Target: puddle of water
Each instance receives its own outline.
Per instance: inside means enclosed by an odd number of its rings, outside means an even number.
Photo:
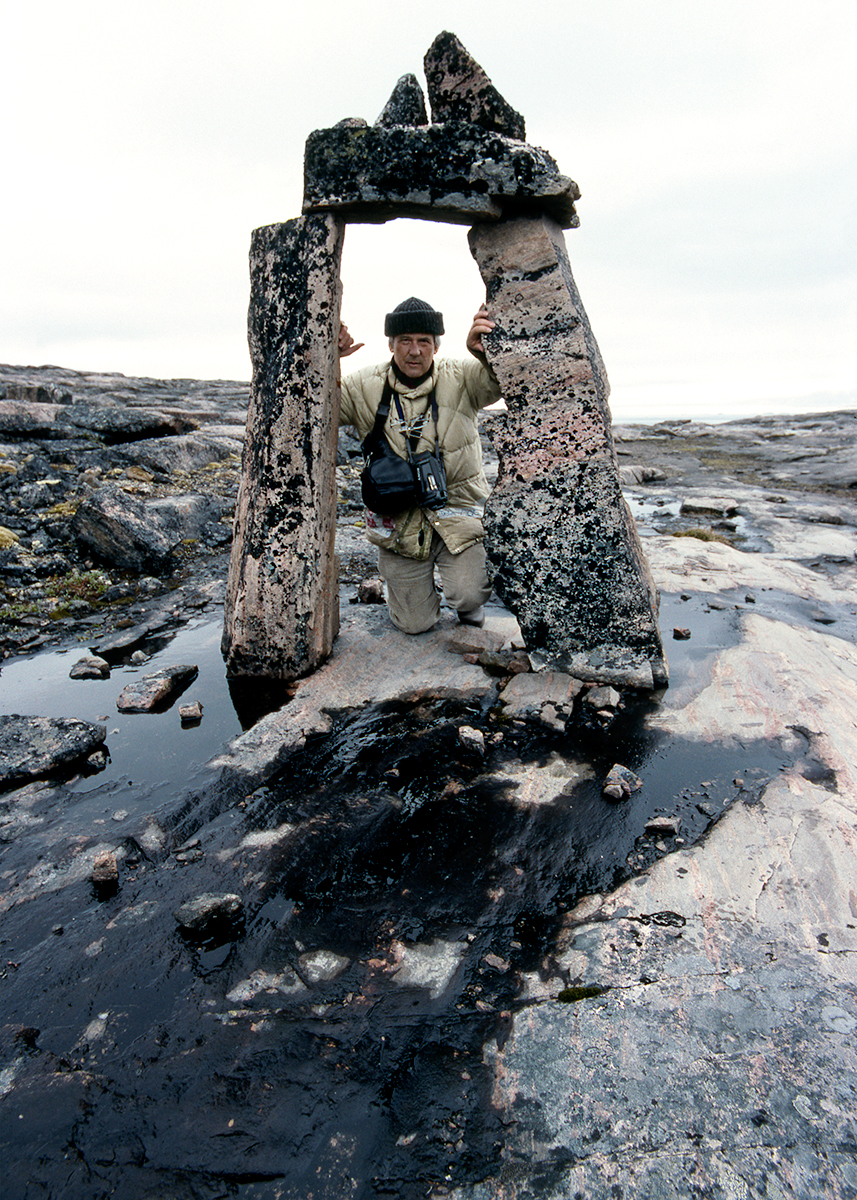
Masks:
[[[106,748],[111,758],[106,768],[97,774],[77,779],[72,786],[78,795],[120,783],[135,797],[160,787],[181,791],[182,782],[221,750],[224,743],[241,731],[241,723],[233,705],[220,651],[222,619],[205,618],[186,625],[170,636],[162,634],[148,645],[158,647],[148,660],[139,666],[125,665],[114,666],[107,680],[70,680],[70,667],[89,652],[84,646],[5,661],[0,674],[0,712],[49,717],[72,717],[106,725],[108,733]],[[197,678],[165,712],[121,713],[115,703],[122,689],[133,680],[175,664],[194,664],[200,669]],[[203,703],[203,719],[198,725],[182,725],[177,706],[198,699]]]

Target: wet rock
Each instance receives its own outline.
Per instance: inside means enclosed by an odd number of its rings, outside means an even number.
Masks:
[[[689,640],[691,637],[691,630],[686,627],[675,627],[673,630],[673,636],[674,640]]]
[[[500,694],[504,715],[515,718],[536,717],[552,727],[556,727],[559,720],[564,725],[573,712],[574,701],[584,685],[581,681],[561,672],[542,671],[542,672],[516,674],[502,690]]]
[[[734,500],[729,499],[705,497],[687,497],[682,501],[680,511],[682,515],[702,515],[712,517],[723,517],[734,516],[738,511],[738,506]]]
[[[348,964],[349,960],[343,956],[327,950],[319,950],[302,955],[298,961],[298,965],[305,980],[309,983],[318,983],[329,982],[338,976]]]
[[[664,471],[654,467],[642,465],[624,465],[619,468],[620,483],[624,486],[666,481],[667,477]]]
[[[645,825],[645,832],[653,835],[662,836],[674,836],[678,833],[680,826],[680,821],[677,817],[671,816],[659,816],[648,819]]]
[[[68,676],[72,679],[107,679],[110,674],[110,665],[106,660],[98,656],[88,656],[81,659],[71,668]]]
[[[203,710],[203,704],[198,701],[191,704],[184,705],[179,707],[179,713],[182,723],[197,723],[202,720]]]
[[[124,712],[147,712],[165,703],[173,698],[196,678],[199,669],[194,665],[179,665],[164,668],[154,674],[148,675],[127,685],[123,690],[117,700],[117,710]]]
[[[399,125],[410,126],[427,126],[429,122],[423,92],[414,74],[406,74],[398,80],[388,101],[376,121],[376,125],[391,127]]]
[[[598,710],[616,710],[621,703],[622,695],[613,688],[605,686],[588,689],[582,698],[582,702],[590,708]]]
[[[470,55],[454,33],[444,31],[436,37],[423,59],[433,122],[472,123],[521,141],[525,138],[525,119],[510,106],[494,86],[481,67]]]
[[[97,856],[93,863],[90,879],[98,895],[104,897],[113,894],[117,891],[119,883],[119,874],[116,853],[108,851]]]
[[[339,126],[312,132],[306,143],[303,213],[333,212],[353,221],[381,221],[404,216],[467,225],[525,212],[545,212],[565,228],[579,225],[574,203],[580,194],[576,182],[561,174],[554,159],[545,151],[475,125],[435,124],[421,128],[376,126],[356,129]]]
[[[244,905],[239,895],[232,893],[205,893],[182,905],[176,910],[174,915],[177,922],[187,933],[198,936],[207,936],[215,927],[223,925],[235,925],[243,919]]]
[[[72,521],[72,529],[76,536],[102,559],[125,569],[136,571],[167,571],[171,569],[178,538],[168,533],[159,517],[143,502],[115,485],[109,485],[100,489],[81,503]]]
[[[336,352],[339,318],[339,270],[344,226],[337,218],[312,216],[255,230],[251,250],[250,346],[254,372],[226,598],[223,649],[228,675],[294,679],[313,669],[329,655],[339,627],[337,564],[335,554],[336,458],[339,364]]]
[[[610,799],[617,800],[625,799],[643,786],[643,782],[634,772],[620,764],[614,764],[606,777],[601,793]]]
[[[459,743],[466,749],[474,752],[482,756],[485,754],[485,739],[482,731],[467,725],[463,725],[458,728],[457,734]]]
[[[89,756],[105,742],[107,734],[105,726],[71,718],[53,718],[12,714],[0,716],[0,787],[7,788],[20,781],[50,773]]]
[[[574,282],[561,230],[552,220],[543,217],[475,225],[468,238],[487,288],[496,327],[484,340],[487,357],[499,380],[508,411],[490,426],[500,462],[497,484],[485,509],[486,548],[497,594],[517,617],[529,652],[549,666],[587,680],[648,688],[666,683],[667,671],[657,620],[657,595],[631,514],[622,496],[607,404],[609,389],[603,363]]]

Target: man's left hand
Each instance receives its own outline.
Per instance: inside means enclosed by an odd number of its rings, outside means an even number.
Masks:
[[[472,325],[466,341],[467,349],[477,357],[484,358],[484,348],[482,342],[482,336],[491,332],[495,326],[495,322],[488,317],[487,308],[483,305],[474,316]]]
[[[355,343],[353,338],[346,325],[341,323],[340,326],[338,342],[338,349],[339,357],[346,357],[354,353],[363,347],[365,343]]]

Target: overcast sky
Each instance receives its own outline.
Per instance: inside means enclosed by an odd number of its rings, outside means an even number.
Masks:
[[[572,267],[611,379],[613,416],[710,415],[857,406],[857,2],[853,0],[546,0],[449,3],[229,0],[5,0],[0,53],[3,183],[0,202],[0,362],[172,377],[249,379],[246,339],[247,253],[252,228],[300,215],[303,145],[309,132],[353,115],[374,121],[402,73],[422,74],[422,57],[438,31],[452,29],[527,123],[527,140],[548,150],[581,188],[580,228],[566,233]],[[461,354],[469,318],[485,294],[462,227],[399,220],[380,227],[348,225],[343,266],[345,320],[367,347],[348,367],[384,358],[383,315],[412,293],[445,311],[444,353]]]

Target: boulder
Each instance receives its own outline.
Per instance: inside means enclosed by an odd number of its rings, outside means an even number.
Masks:
[[[173,553],[180,539],[167,533],[159,516],[142,501],[113,484],[99,489],[80,504],[71,524],[75,536],[103,560],[128,570],[161,572],[170,570],[173,565]]]

